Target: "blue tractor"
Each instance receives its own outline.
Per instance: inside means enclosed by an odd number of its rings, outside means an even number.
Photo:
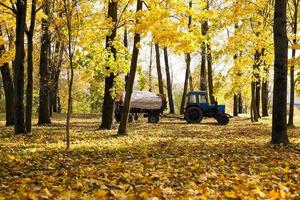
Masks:
[[[225,125],[229,123],[229,114],[225,114],[225,105],[220,105],[219,106],[217,102],[210,104],[208,102],[208,96],[206,91],[192,91],[187,94],[186,98],[186,105],[185,109],[184,118],[188,123],[199,123],[202,121],[203,117],[215,118],[220,125]]]

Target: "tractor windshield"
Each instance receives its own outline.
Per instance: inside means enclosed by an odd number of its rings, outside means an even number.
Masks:
[[[206,95],[200,95],[200,103],[207,103],[207,100]]]

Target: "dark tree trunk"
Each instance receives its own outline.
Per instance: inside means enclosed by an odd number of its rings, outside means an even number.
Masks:
[[[125,29],[124,36],[124,47],[128,48],[128,34],[127,29]],[[129,76],[129,71],[125,76],[125,91],[128,86]]]
[[[156,59],[157,73],[158,77],[159,91],[160,94],[164,94],[163,85],[162,71],[161,68],[160,53],[160,49],[158,44],[155,44]]]
[[[33,35],[28,35],[27,38],[28,38],[28,42],[27,46],[28,50],[27,57],[27,81],[26,100],[26,128],[27,132],[31,133],[32,123],[32,110],[33,92],[33,56],[32,58],[33,50]]]
[[[49,19],[42,19],[42,34],[41,41],[40,62],[40,82],[39,107],[38,124],[41,125],[46,124],[50,124],[51,122],[50,118],[49,105],[49,61],[50,51],[49,53],[50,45],[49,23]],[[49,0],[44,0],[43,3],[43,10],[45,14],[49,16],[50,12],[50,5]]]
[[[10,72],[9,65],[10,64],[6,63],[2,66],[0,66],[2,77],[4,92],[5,96],[5,100],[6,118],[6,126],[10,126],[14,125],[14,90],[13,81]]]
[[[262,103],[262,116],[264,117],[268,116],[268,103],[269,101],[268,92],[269,94],[268,89],[268,82],[267,80],[263,80],[262,85],[262,92],[261,90],[262,95],[261,99]]]
[[[2,100],[4,93],[3,87],[3,83],[2,76],[0,76],[0,100]],[[0,54],[0,56],[1,56],[1,55]],[[1,66],[0,65],[0,67],[1,67]]]
[[[194,91],[194,87],[192,73],[191,68],[190,70],[189,83],[190,91]]]
[[[260,116],[260,100],[261,96],[260,95],[261,93],[260,80],[259,80],[255,83],[256,87],[255,85],[256,89],[255,90],[256,94],[255,99],[256,97],[256,107],[257,111],[256,111],[259,118]]]
[[[212,62],[212,56],[210,42],[208,42],[207,47],[207,64],[208,72],[207,70],[208,76],[208,81],[209,95],[210,101],[213,105],[215,103],[213,86],[213,79]]]
[[[252,81],[251,86],[251,120],[252,122],[256,122],[258,121],[258,117],[256,100],[256,82],[254,81]]]
[[[243,94],[239,93],[238,98],[238,113],[241,114],[243,113],[243,102],[242,95]]]
[[[152,60],[153,50],[153,46],[151,42],[150,56],[149,71],[149,92],[152,92]]]
[[[24,110],[24,101],[23,103],[24,97],[24,59],[25,57],[24,40],[26,21],[27,0],[17,0],[16,5],[17,10],[16,15],[16,39],[15,46],[16,52],[15,50],[14,71],[14,124],[15,134],[22,134],[26,133]]]
[[[170,110],[170,114],[174,114],[175,113],[173,97],[172,91],[172,87],[170,71],[168,56],[168,51],[166,47],[164,49],[165,68],[166,71],[167,85],[168,98]]]
[[[253,115],[251,115],[251,121],[253,122],[257,122],[259,117],[259,96],[260,98],[259,83],[260,77],[258,72],[260,63],[260,59],[261,55],[259,51],[257,49],[254,55],[254,60],[252,76],[251,89],[251,110]]]
[[[33,37],[35,24],[36,12],[36,0],[32,0],[31,13],[31,17],[29,29],[27,32],[27,38],[28,42],[27,47],[27,80],[26,99],[26,110],[25,119],[26,129],[28,133],[30,133],[32,128],[32,111],[33,91]]]
[[[128,85],[125,97],[124,103],[121,120],[120,125],[118,131],[118,135],[127,135],[127,126],[129,113],[130,107],[130,103],[133,90],[134,83],[137,67],[138,58],[139,54],[139,49],[137,46],[138,43],[140,43],[141,37],[141,35],[137,33],[136,33],[134,37],[134,42],[132,56],[130,68],[129,79]],[[137,0],[137,12],[141,10],[142,10],[143,1],[141,0]]]
[[[186,70],[185,79],[183,91],[182,97],[180,110],[180,114],[183,114],[184,112],[185,107],[186,99],[187,92],[189,79],[190,75],[190,66],[191,60],[190,53],[186,54]]]
[[[4,91],[5,101],[6,119],[6,126],[10,126],[14,125],[14,90],[13,81],[11,75],[11,73],[9,67],[9,63],[5,63],[0,67],[2,78],[2,82]],[[1,45],[0,48],[0,57],[4,52],[5,54],[5,49],[4,45]],[[0,28],[0,36],[2,36],[2,33]]]
[[[114,100],[111,94],[111,90],[113,89],[115,76],[113,72],[111,72],[110,75],[105,78],[105,89],[104,100],[102,110],[102,121],[100,127],[100,129],[112,129],[114,126]],[[118,3],[115,1],[109,1],[108,10],[108,18],[111,18],[114,24],[116,24],[118,20]],[[115,59],[116,57],[116,50],[112,43],[116,37],[117,33],[117,29],[118,28],[114,27],[110,35],[107,36],[106,41],[106,49],[110,49],[114,57]],[[110,70],[110,66],[107,66],[107,70],[111,71]]]
[[[50,80],[51,86],[49,90],[49,108],[50,116],[52,116],[53,112],[57,112],[57,99],[56,101],[58,86],[58,81],[57,79],[59,76],[60,71],[59,64],[60,55],[61,43],[60,41],[56,41],[54,52],[51,57],[52,58],[50,64]],[[53,110],[55,109],[56,111]]]
[[[200,90],[207,91],[207,72],[206,67],[207,55],[207,51],[206,47],[207,47],[205,42],[204,41],[201,45],[201,64],[200,81]],[[206,21],[202,23],[201,26],[202,35],[205,36],[206,36],[208,29],[208,22]]]
[[[294,66],[291,66],[290,69],[290,98],[289,111],[288,126],[293,127],[294,125],[294,109],[295,93],[295,85],[294,70]],[[294,48],[292,51],[292,58],[295,58],[296,54],[296,50]]]
[[[55,89],[54,87],[53,108],[53,112],[60,113],[61,113],[60,103],[59,90],[59,79],[62,65],[64,52],[64,46],[62,42],[60,45],[60,49],[58,59],[54,81]]]
[[[238,116],[238,95],[236,94],[234,94],[234,98],[232,99],[234,99],[233,106],[233,116]]]
[[[58,113],[61,113],[61,103],[59,95],[57,98],[57,107]]]
[[[274,35],[275,56],[274,67],[274,90],[273,94],[272,127],[272,135],[271,144],[288,144],[289,142],[287,131],[287,77],[288,55],[288,42],[286,24],[287,19],[286,15],[287,1],[285,0],[275,0],[274,25],[273,29]]]
[[[194,91],[193,80],[191,69],[190,64],[191,66],[191,53],[189,53],[191,52],[187,53],[187,59],[188,59],[186,63],[188,68],[189,68],[189,78],[188,76],[189,81],[190,91]],[[192,17],[193,16],[189,15],[188,20],[188,26],[189,30],[192,24]],[[191,0],[189,2],[189,9],[192,9],[193,3],[193,1]]]
[[[293,64],[290,68],[290,97],[289,112],[288,125],[289,127],[293,127],[294,125],[294,111],[295,93],[295,67]],[[294,8],[293,25],[292,30],[294,35],[297,35],[298,21],[298,12],[299,0],[294,0],[293,3]],[[292,49],[292,59],[295,59],[296,57],[296,49]],[[295,37],[293,40],[293,44],[297,44],[297,40]]]

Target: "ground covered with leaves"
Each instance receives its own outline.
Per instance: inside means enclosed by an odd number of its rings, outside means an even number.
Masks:
[[[247,118],[239,118],[233,119],[228,126],[219,126],[212,120],[205,119],[202,124],[190,125],[183,121],[164,119],[158,124],[148,124],[144,119],[131,124],[129,128],[129,137],[115,137],[116,130],[108,131],[95,130],[99,127],[99,118],[95,115],[74,115],[72,122],[72,142],[70,151],[65,151],[65,133],[64,125],[65,121],[63,116],[55,116],[52,126],[34,127],[34,132],[27,136],[13,136],[13,129],[4,127],[4,116],[0,117],[0,199],[150,199],[154,200],[163,199],[257,199],[300,199],[300,128],[289,129],[289,135],[292,146],[272,148],[269,144],[270,138],[270,119],[264,119],[260,122],[253,124]]]

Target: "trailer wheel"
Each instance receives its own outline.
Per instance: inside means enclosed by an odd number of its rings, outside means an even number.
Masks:
[[[133,114],[129,114],[128,118],[128,122],[131,123],[135,120],[134,119]]]
[[[116,122],[118,122],[118,124],[121,120],[121,113],[117,113],[116,112],[115,117]]]
[[[185,118],[188,123],[200,123],[202,121],[203,117],[203,112],[200,108],[193,106],[195,107],[189,107],[185,112],[184,116]]]
[[[220,114],[217,118],[217,122],[221,125],[227,125],[229,122],[229,117],[225,114]]]
[[[134,113],[134,120],[137,121],[138,119],[139,118],[137,113]]]
[[[117,123],[120,123],[122,118],[122,114],[120,113],[116,113],[115,115],[115,119]],[[132,114],[129,114],[128,118],[128,122],[131,123],[134,121],[134,118]]]
[[[158,123],[159,121],[159,114],[148,114],[148,123]]]

